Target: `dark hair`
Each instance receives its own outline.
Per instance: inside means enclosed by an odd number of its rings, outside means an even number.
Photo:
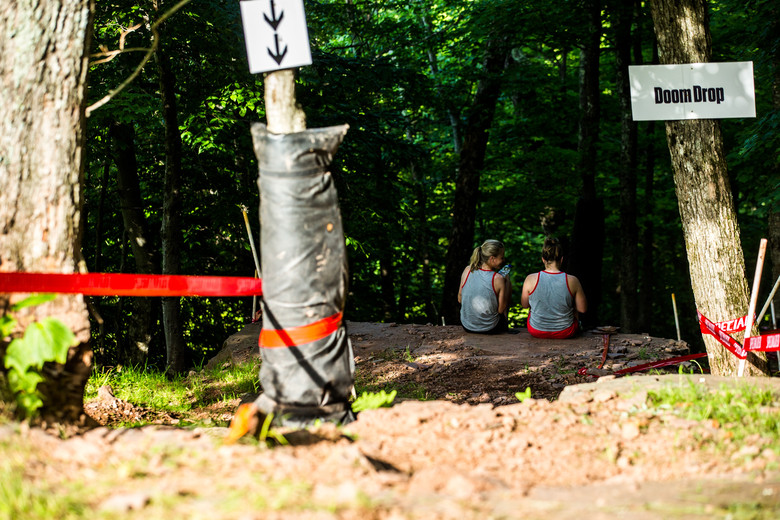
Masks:
[[[560,264],[563,257],[563,249],[559,239],[552,237],[547,237],[545,239],[542,251],[542,260],[549,262],[553,261]]]

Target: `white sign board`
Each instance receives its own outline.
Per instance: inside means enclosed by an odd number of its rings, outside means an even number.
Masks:
[[[728,63],[700,63],[676,65],[659,65],[629,66],[629,73],[633,120],[672,120],[756,117],[753,66],[753,62],[730,62]]]
[[[247,0],[239,2],[242,18],[250,72],[255,73],[294,68],[312,64],[303,0]]]

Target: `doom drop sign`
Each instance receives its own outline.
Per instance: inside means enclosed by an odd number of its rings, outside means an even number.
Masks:
[[[755,117],[755,98],[752,62],[731,62],[727,63],[701,63],[674,65],[661,65],[629,66],[629,73],[633,119],[637,121],[644,120],[664,120],[709,119]]]

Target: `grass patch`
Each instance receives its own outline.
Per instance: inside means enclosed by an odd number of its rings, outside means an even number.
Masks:
[[[3,441],[0,445],[0,519],[9,519],[48,520],[53,518],[64,519],[73,519],[86,518],[89,514],[86,496],[76,492],[70,492],[66,494],[59,494],[25,477],[29,461],[30,453],[26,446],[20,443],[9,444]]]
[[[776,449],[780,449],[780,398],[767,389],[761,389],[744,384],[722,385],[717,389],[712,389],[689,380],[688,383],[672,387],[668,387],[648,393],[648,403],[653,407],[673,414],[684,419],[698,421],[708,421],[730,433],[731,441],[736,443],[752,435],[757,435],[771,439]]]
[[[154,411],[185,415],[193,409],[235,399],[246,393],[259,393],[260,386],[258,374],[260,361],[256,361],[198,372],[191,372],[187,375],[170,377],[164,372],[137,367],[98,368],[94,371],[87,384],[85,392],[85,401],[96,399],[98,389],[105,384],[111,386],[117,398]]]

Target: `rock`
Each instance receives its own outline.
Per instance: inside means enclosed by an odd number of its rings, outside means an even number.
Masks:
[[[210,359],[206,365],[205,369],[210,370],[222,365],[224,363],[234,364],[244,362],[254,357],[260,357],[258,344],[260,332],[262,328],[262,322],[258,321],[247,325],[237,333],[232,335],[226,339],[217,355]]]

